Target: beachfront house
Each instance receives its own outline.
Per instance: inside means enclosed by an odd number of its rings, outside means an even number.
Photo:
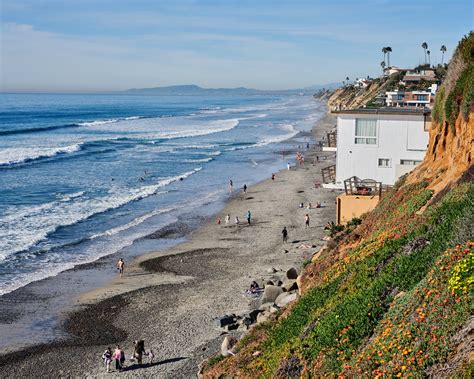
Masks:
[[[390,108],[370,109],[365,108],[361,109],[345,110],[336,112],[337,118],[337,148],[336,171],[334,187],[344,189],[344,181],[354,176],[362,179],[371,179],[386,185],[393,185],[399,177],[410,171],[423,160],[429,140],[428,131],[431,124],[430,111],[425,108]]]

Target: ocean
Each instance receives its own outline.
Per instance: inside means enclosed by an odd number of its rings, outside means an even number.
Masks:
[[[130,95],[122,94],[0,94],[0,297],[30,283],[54,276],[64,271],[118,252],[186,215],[209,212],[209,205],[215,205],[215,211],[229,195],[228,184],[232,178],[235,191],[268,177],[273,172],[285,167],[290,157],[283,157],[281,152],[293,148],[295,143],[305,144],[308,137],[298,137],[299,132],[307,132],[324,113],[324,105],[307,96],[229,96],[223,97]]]

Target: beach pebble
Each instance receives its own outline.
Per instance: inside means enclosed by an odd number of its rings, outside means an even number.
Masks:
[[[276,273],[277,271],[276,269],[272,267],[272,268],[267,269],[267,273],[272,274],[272,273]]]
[[[289,280],[290,279],[296,280],[297,276],[298,278],[298,274],[297,270],[293,267],[286,272],[286,275]]]
[[[274,302],[277,297],[283,292],[282,288],[277,286],[273,286],[269,285],[270,286],[266,286],[261,300],[261,304],[263,304],[269,302]]]

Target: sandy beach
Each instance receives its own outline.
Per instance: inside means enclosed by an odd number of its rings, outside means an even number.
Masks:
[[[67,316],[63,324],[72,339],[56,343],[39,346],[1,356],[2,377],[124,377],[183,378],[196,377],[199,363],[204,359],[219,352],[223,330],[218,327],[216,320],[226,314],[242,314],[252,309],[254,300],[245,295],[245,290],[253,280],[263,283],[272,276],[268,270],[272,268],[283,272],[292,267],[299,269],[323,243],[323,225],[335,218],[335,202],[336,192],[315,187],[314,182],[321,182],[320,169],[334,163],[333,158],[316,161],[316,154],[322,157],[334,154],[317,152],[312,145],[312,149],[304,151],[305,165],[278,172],[274,181],[269,179],[249,187],[246,194],[242,193],[239,182],[234,186],[234,194],[219,214],[204,223],[194,231],[186,241],[166,251],[159,251],[144,255],[131,262],[126,262],[125,275],[114,279],[105,286],[83,294],[78,300],[83,305],[81,310]],[[126,371],[107,373],[100,357],[107,346],[121,345],[129,358],[133,350],[133,340],[144,339],[146,350],[153,349],[156,356],[154,365],[139,367],[128,361]],[[333,116],[327,116],[313,128],[313,137],[318,142],[334,124]],[[321,208],[300,209],[298,204],[307,202],[323,204]],[[288,228],[289,238],[287,243],[282,243],[281,231],[284,226]],[[245,217],[248,210],[252,213],[251,225],[247,225]],[[310,227],[305,229],[305,213],[310,215]],[[225,214],[230,214],[231,222],[225,225]],[[236,214],[240,220],[240,225],[233,224]],[[221,226],[216,223],[216,217],[223,219]],[[307,244],[317,246],[306,249]]]

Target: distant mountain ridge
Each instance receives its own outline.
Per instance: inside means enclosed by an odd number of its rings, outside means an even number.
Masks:
[[[276,90],[262,90],[243,87],[229,88],[205,88],[193,84],[189,85],[180,85],[146,88],[134,88],[123,91],[127,93],[143,94],[166,95],[283,95],[296,95],[305,94],[310,95],[317,89],[322,88],[326,86],[316,86],[300,89]]]

